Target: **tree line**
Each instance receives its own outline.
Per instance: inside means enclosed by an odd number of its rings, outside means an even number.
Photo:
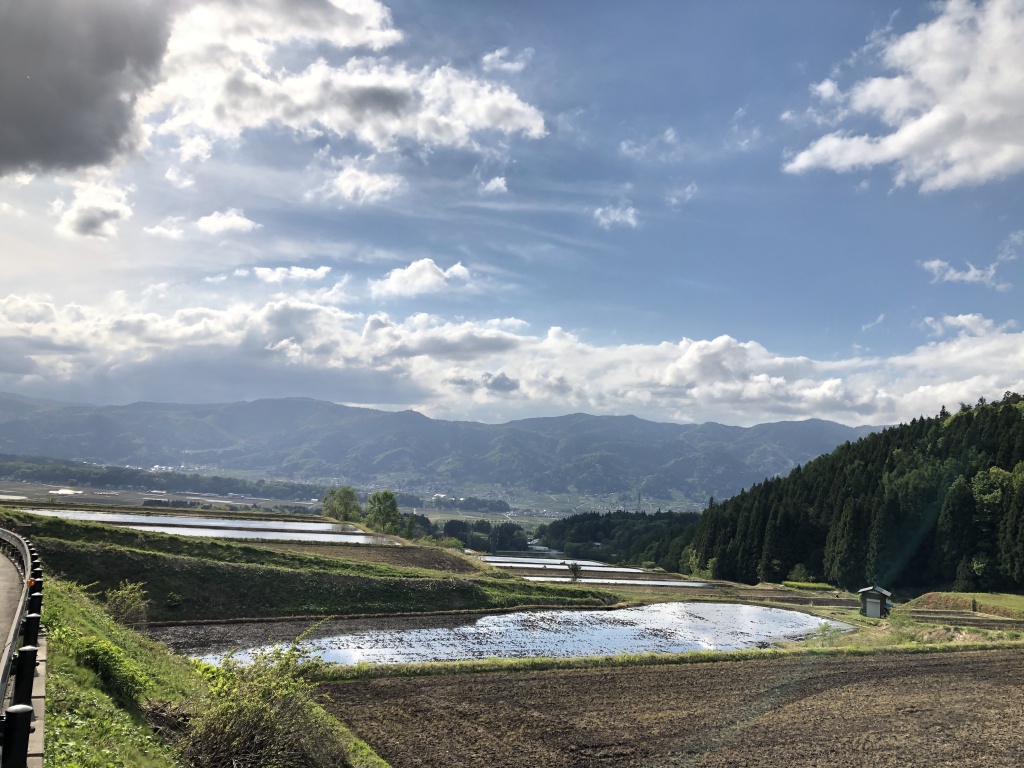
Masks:
[[[660,567],[667,571],[680,572],[682,555],[692,541],[700,515],[696,513],[626,511],[621,509],[605,513],[591,512],[569,516],[538,527],[537,534],[541,543],[575,558],[590,558],[613,562]]]
[[[1024,397],[1008,391],[1000,402],[962,405],[955,414],[943,408],[936,417],[918,419],[865,437],[795,469],[785,478],[768,479],[719,504],[712,500],[700,520],[683,563],[717,577],[750,583],[781,580],[794,571],[853,590],[871,583],[883,586],[950,586],[957,591],[1024,589]]]

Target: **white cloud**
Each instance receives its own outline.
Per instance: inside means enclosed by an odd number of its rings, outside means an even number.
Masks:
[[[408,297],[439,292],[449,287],[454,279],[468,284],[471,277],[470,272],[460,262],[443,271],[431,258],[425,258],[411,263],[408,267],[391,270],[383,279],[369,281],[371,296],[378,298],[395,296]]]
[[[54,202],[53,211],[61,216],[55,230],[60,234],[67,237],[87,237],[99,239],[109,239],[117,236],[119,224],[132,217],[133,211],[127,201],[128,193],[133,189],[119,187],[107,180],[91,181],[70,181],[74,190],[73,199],[69,205],[62,198]]]
[[[212,154],[212,143],[207,139],[201,136],[184,137],[180,142],[178,152],[180,161],[183,163],[195,160],[202,162],[209,160]]]
[[[507,193],[506,179],[502,176],[495,176],[485,183],[481,183],[480,188],[481,194],[502,194]]]
[[[922,324],[935,336],[943,336],[952,331],[958,331],[961,335],[979,337],[996,333],[1004,333],[1016,327],[1016,323],[1012,321],[1002,324],[998,324],[978,313],[954,315],[946,315],[938,319],[928,316],[923,319]]]
[[[686,204],[693,200],[699,190],[698,185],[694,182],[692,182],[685,187],[672,189],[666,193],[665,200],[670,207],[675,208],[682,204]]]
[[[195,182],[194,178],[185,174],[176,166],[170,166],[165,174],[165,179],[174,186],[179,189],[186,189],[193,186]]]
[[[939,406],[1024,388],[1024,335],[975,313],[927,319],[946,336],[895,356],[822,361],[776,354],[754,341],[743,342],[727,336],[706,340],[685,339],[648,344],[594,345],[556,326],[534,335],[517,318],[455,321],[419,312],[399,321],[385,314],[357,315],[309,296],[281,296],[265,303],[239,302],[215,308],[196,306],[173,307],[166,298],[150,310],[122,295],[92,305],[56,304],[46,296],[9,296],[0,300],[0,336],[25,353],[6,358],[0,374],[0,389],[82,400],[137,396],[139,386],[151,397],[209,401],[209,386],[220,377],[250,389],[230,390],[236,398],[303,394],[327,398],[343,388],[350,402],[391,403],[445,417],[486,419],[499,401],[508,417],[578,411],[634,414],[658,420],[715,420],[738,425],[812,416],[852,423],[888,423],[938,411]],[[166,286],[154,286],[151,295],[166,294]],[[255,373],[273,368],[273,377]]]
[[[245,217],[243,210],[232,208],[224,212],[215,212],[196,221],[196,225],[200,230],[209,234],[217,235],[227,232],[235,232],[248,233],[263,226]]]
[[[510,53],[509,48],[504,47],[482,56],[482,66],[485,71],[500,71],[514,73],[519,73],[528,65],[534,53],[533,48],[526,48],[512,60],[507,59]]]
[[[359,168],[355,160],[351,160],[321,191],[327,198],[340,198],[348,202],[359,204],[373,204],[383,202],[404,191],[407,185],[401,176],[394,174],[378,174]]]
[[[175,19],[162,70],[166,77],[140,101],[141,114],[157,135],[178,136],[181,161],[206,158],[217,140],[240,140],[244,131],[274,126],[308,137],[325,133],[358,139],[379,151],[395,149],[400,141],[413,141],[429,146],[476,147],[476,134],[489,131],[538,138],[546,133],[540,111],[520,99],[510,88],[461,73],[450,66],[413,68],[387,58],[353,55],[336,66],[324,59],[292,57],[296,70],[283,68],[273,56],[284,51],[295,52],[297,46],[381,50],[402,39],[383,4],[369,0],[345,4],[344,10],[327,3],[303,4],[301,12],[287,0],[228,0],[197,4]]]
[[[885,319],[885,313],[880,313],[878,317],[874,320],[861,326],[861,330],[865,331],[878,326],[883,323]]]
[[[923,192],[983,184],[1024,171],[1024,137],[1019,128],[1024,119],[1024,7],[1015,0],[992,0],[976,3],[960,0],[947,0],[936,18],[900,36],[886,35],[874,48],[881,63],[893,74],[861,80],[841,94],[834,82],[827,80],[812,88],[820,99],[827,99],[836,105],[838,120],[879,119],[889,130],[874,134],[853,129],[830,132],[791,158],[784,167],[787,172],[800,173],[819,168],[842,172],[893,164],[896,185],[917,184]]]
[[[1003,292],[1010,290],[1013,285],[999,279],[996,274],[1000,266],[1017,258],[1016,247],[1024,242],[1024,229],[1013,233],[1004,241],[996,260],[983,269],[967,261],[967,270],[958,270],[947,262],[939,259],[928,260],[920,263],[921,267],[932,274],[932,283],[947,282],[976,283]]]
[[[658,162],[678,162],[685,156],[687,149],[679,138],[674,128],[668,127],[664,132],[646,140],[636,141],[629,139],[621,141],[619,147],[620,154],[635,160]]]
[[[273,284],[282,283],[286,281],[301,281],[322,280],[331,272],[331,266],[321,266],[317,268],[307,268],[295,266],[273,268],[257,267],[252,270],[253,275],[260,281]]]
[[[146,227],[142,230],[148,234],[176,240],[184,237],[184,231],[179,225],[184,221],[184,217],[178,216],[171,216],[165,218],[159,223],[151,227]]]
[[[19,218],[23,218],[26,214],[24,210],[5,202],[0,202],[0,214],[12,216]]]
[[[626,202],[617,206],[613,206],[599,207],[593,211],[593,216],[598,225],[602,228],[607,230],[614,226],[627,226],[631,228],[635,228],[640,225],[637,216],[637,210]]]

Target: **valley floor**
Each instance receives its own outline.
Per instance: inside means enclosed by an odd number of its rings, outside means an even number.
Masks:
[[[1024,652],[1017,650],[952,653],[878,654],[857,657],[797,656],[740,662],[715,662],[651,667],[501,672],[435,677],[380,679],[323,685],[331,700],[327,706],[395,768],[454,768],[486,765],[510,768],[619,768],[645,766],[768,766],[807,767],[1004,766],[1024,764]]]

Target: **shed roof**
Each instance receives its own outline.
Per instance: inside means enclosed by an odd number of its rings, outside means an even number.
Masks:
[[[869,592],[874,592],[882,594],[888,597],[892,597],[892,592],[889,591],[877,586],[870,586],[858,590],[858,593],[861,594]]]

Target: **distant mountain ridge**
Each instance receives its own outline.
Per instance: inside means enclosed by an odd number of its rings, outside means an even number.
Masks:
[[[417,491],[487,485],[544,492],[668,499],[682,497],[701,504],[710,496],[725,497],[874,431],[873,427],[851,427],[816,419],[741,427],[712,423],[683,425],[652,422],[631,416],[596,416],[581,414],[520,420],[497,425],[435,420],[413,411],[389,412],[300,398],[200,405],[139,402],[124,406],[70,405],[0,393],[0,453],[39,455],[116,465],[200,467],[204,471],[256,472],[266,477],[316,482],[342,482],[355,485],[384,484]]]

